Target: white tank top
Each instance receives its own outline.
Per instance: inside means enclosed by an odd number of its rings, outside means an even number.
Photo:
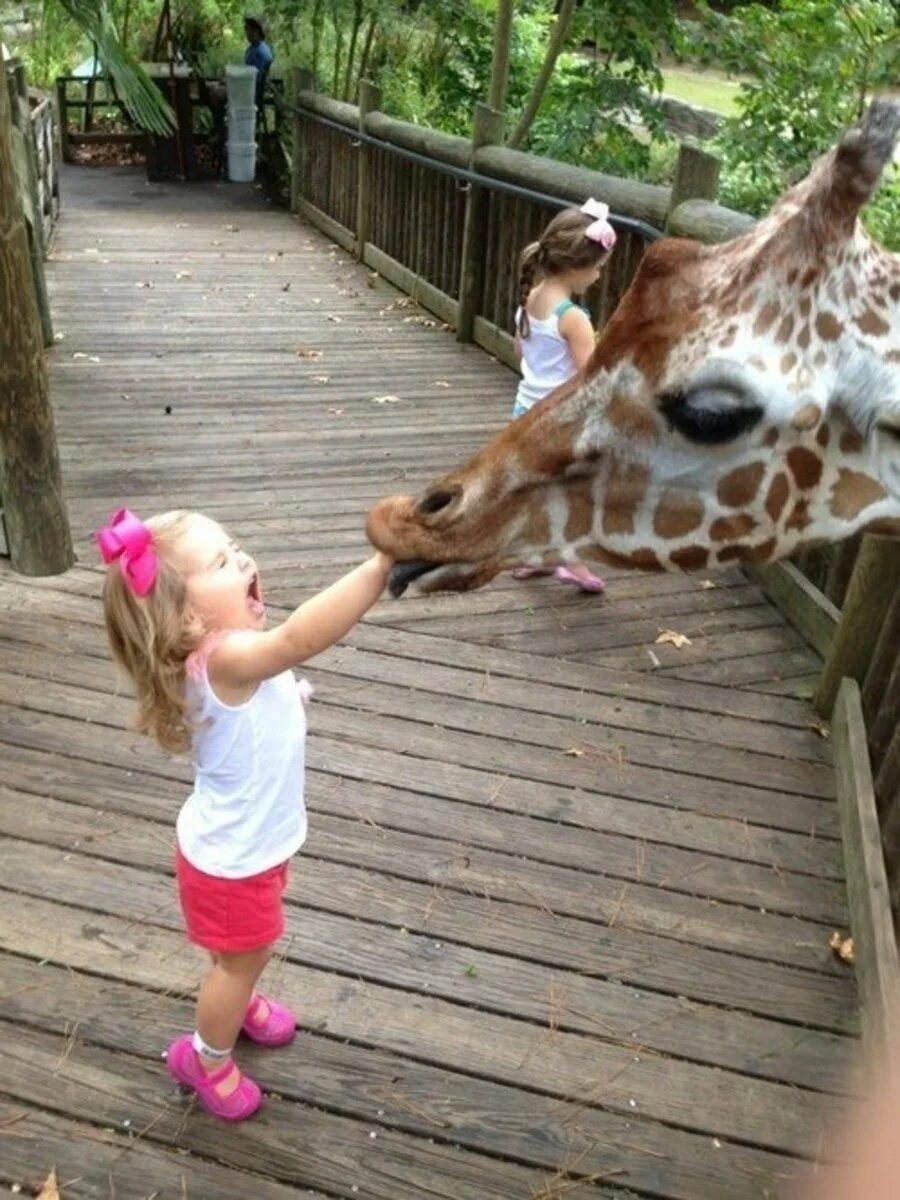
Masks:
[[[570,300],[562,300],[548,317],[541,320],[529,314],[529,335],[521,340],[522,355],[520,366],[522,377],[518,387],[515,404],[520,409],[529,409],[556,388],[576,374],[577,366],[567,341],[559,330],[559,320],[571,307],[579,307]],[[522,308],[516,311],[515,324],[517,329]]]
[[[195,670],[187,682],[189,699],[196,703],[197,725],[192,745],[196,775],[193,791],[179,813],[176,829],[179,847],[187,860],[201,872],[225,878],[243,878],[265,871],[289,859],[306,841],[307,823],[303,792],[306,721],[302,688],[290,670],[262,682],[249,700],[235,707],[223,703],[214,693],[208,679],[205,657],[198,656]]]

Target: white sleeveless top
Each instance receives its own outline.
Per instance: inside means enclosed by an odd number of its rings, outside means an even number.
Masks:
[[[556,388],[576,374],[577,366],[568,342],[559,330],[559,320],[571,307],[580,307],[570,300],[563,300],[554,309],[548,318],[540,319],[528,314],[530,330],[529,335],[521,340],[522,356],[520,366],[522,376],[517,391],[515,405],[520,412],[529,409]],[[516,311],[515,324],[517,329],[521,312],[521,307]]]
[[[267,870],[290,858],[306,840],[307,822],[303,793],[306,720],[301,688],[290,669],[261,683],[249,701],[233,706],[225,704],[214,694],[208,678],[205,657],[199,657],[188,683],[188,698],[196,703],[193,748],[196,776],[193,790],[179,813],[176,829],[179,847],[187,860],[201,872],[225,878],[244,878]]]

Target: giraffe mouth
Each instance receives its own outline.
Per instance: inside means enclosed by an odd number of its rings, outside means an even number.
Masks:
[[[390,594],[394,599],[402,596],[410,585],[429,572],[443,565],[423,560],[413,560],[413,561],[396,564],[391,570],[389,575],[388,588]]]

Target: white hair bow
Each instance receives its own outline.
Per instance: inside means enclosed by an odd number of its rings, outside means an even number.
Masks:
[[[590,197],[581,207],[580,211],[594,220],[585,230],[585,236],[592,240],[601,244],[605,250],[611,250],[615,244],[617,239],[615,231],[608,220],[609,206]]]

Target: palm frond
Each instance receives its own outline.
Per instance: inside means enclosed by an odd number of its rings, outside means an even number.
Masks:
[[[124,104],[132,118],[139,126],[153,133],[165,135],[174,131],[176,124],[172,110],[152,80],[132,58],[119,40],[106,4],[106,0],[58,0],[61,6],[78,26],[96,44],[98,57],[113,80]]]

